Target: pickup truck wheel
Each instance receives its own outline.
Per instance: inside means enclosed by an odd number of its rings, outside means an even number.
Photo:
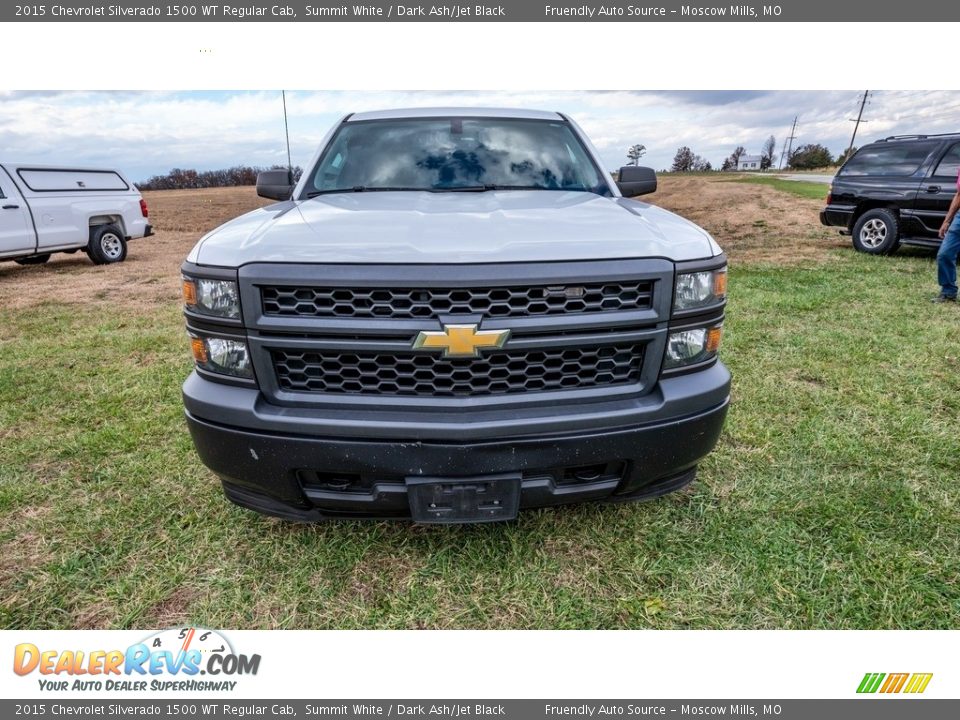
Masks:
[[[889,254],[897,250],[900,244],[899,239],[899,221],[895,213],[888,209],[878,208],[866,212],[856,221],[852,234],[854,248],[859,251],[871,254]]]
[[[92,261],[96,264],[109,264],[123,261],[127,254],[127,244],[122,232],[115,225],[106,225],[92,228],[88,248],[88,253]]]
[[[15,262],[21,265],[37,265],[46,263],[50,258],[52,254],[41,254],[28,257],[20,258],[16,259]]]

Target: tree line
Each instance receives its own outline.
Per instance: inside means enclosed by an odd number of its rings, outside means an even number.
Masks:
[[[853,148],[850,154],[846,151],[836,157],[824,145],[817,143],[808,143],[800,146],[790,152],[784,159],[783,167],[790,169],[807,170],[827,167],[842,164],[857,148]],[[711,162],[695,152],[688,146],[681,146],[676,152],[670,171],[675,172],[709,172],[715,169]],[[776,166],[778,159],[776,148],[776,138],[771,134],[761,147],[759,170],[766,170]],[[737,171],[741,158],[748,153],[743,146],[737,146],[729,156],[725,158],[719,168],[720,171]],[[628,148],[627,153],[628,165],[638,165],[647,148],[641,144],[635,144]]]
[[[271,167],[247,166],[237,166],[225,169],[200,171],[193,169],[174,168],[164,175],[155,175],[144,181],[135,183],[139,190],[158,190],[191,189],[256,185],[257,174],[266,170],[286,169],[276,165]],[[302,173],[302,168],[296,165],[293,169],[295,181]]]

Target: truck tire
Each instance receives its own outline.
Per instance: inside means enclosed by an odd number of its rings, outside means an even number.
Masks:
[[[37,265],[46,263],[50,259],[51,255],[50,253],[21,258],[16,258],[15,263],[22,265]]]
[[[852,239],[854,248],[859,251],[871,254],[884,255],[895,252],[900,246],[899,220],[897,216],[892,210],[885,208],[876,208],[866,212],[857,219],[852,231]]]
[[[127,254],[127,244],[123,233],[116,225],[104,225],[91,228],[90,237],[87,251],[93,263],[98,265],[115,263],[123,261]]]

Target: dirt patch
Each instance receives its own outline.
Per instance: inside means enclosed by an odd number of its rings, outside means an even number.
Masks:
[[[80,608],[74,612],[71,627],[75,629],[103,629],[112,627],[115,623],[115,608],[110,601],[100,600]]]
[[[661,178],[657,192],[642,199],[677,213],[696,223],[712,234],[734,264],[753,263],[792,265],[825,261],[829,249],[849,246],[849,241],[838,235],[836,229],[820,226],[819,215],[823,202],[798,196],[761,185],[733,182],[727,177],[684,177],[670,176]]]
[[[419,566],[413,559],[405,555],[384,553],[366,556],[355,565],[344,585],[343,595],[359,605],[368,606],[376,601],[378,597],[384,594],[396,594],[404,592],[415,582]]]
[[[19,507],[8,515],[6,517],[4,523],[7,527],[15,527],[22,522],[25,525],[34,525],[48,517],[52,511],[52,506],[45,504],[39,505],[28,505]]]
[[[0,587],[5,588],[4,594],[9,596],[3,600],[3,604],[18,602],[13,596],[20,595],[12,590],[12,584],[16,581],[22,582],[25,577],[48,561],[50,556],[46,537],[41,533],[34,531],[13,532],[13,539],[5,543],[0,551]],[[8,527],[15,526],[16,517],[12,516],[4,520]],[[26,519],[30,519],[29,514],[32,510],[28,508],[17,513]],[[48,511],[44,510],[40,514],[44,514]]]
[[[197,589],[187,586],[180,586],[167,597],[147,610],[143,619],[144,626],[165,628],[183,624],[188,620],[188,610],[198,595]]]
[[[544,542],[542,551],[545,556],[555,560],[558,567],[545,570],[545,577],[549,578],[550,583],[559,588],[566,588],[575,592],[596,596],[605,592],[599,577],[601,568],[610,567],[610,558],[605,550],[590,543],[580,536],[572,537],[550,537]]]
[[[26,469],[29,470],[32,481],[44,485],[49,484],[67,475],[75,469],[75,462],[71,460],[64,460],[56,459],[45,456],[27,463]]]

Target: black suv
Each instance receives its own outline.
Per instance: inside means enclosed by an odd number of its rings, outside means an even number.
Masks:
[[[903,244],[937,247],[940,243],[938,232],[957,189],[958,170],[960,166],[960,132],[941,135],[893,136],[865,146],[859,150],[840,168],[832,183],[826,206],[819,215],[822,225],[842,227],[841,234],[851,235],[856,250],[873,254],[889,254]]]

